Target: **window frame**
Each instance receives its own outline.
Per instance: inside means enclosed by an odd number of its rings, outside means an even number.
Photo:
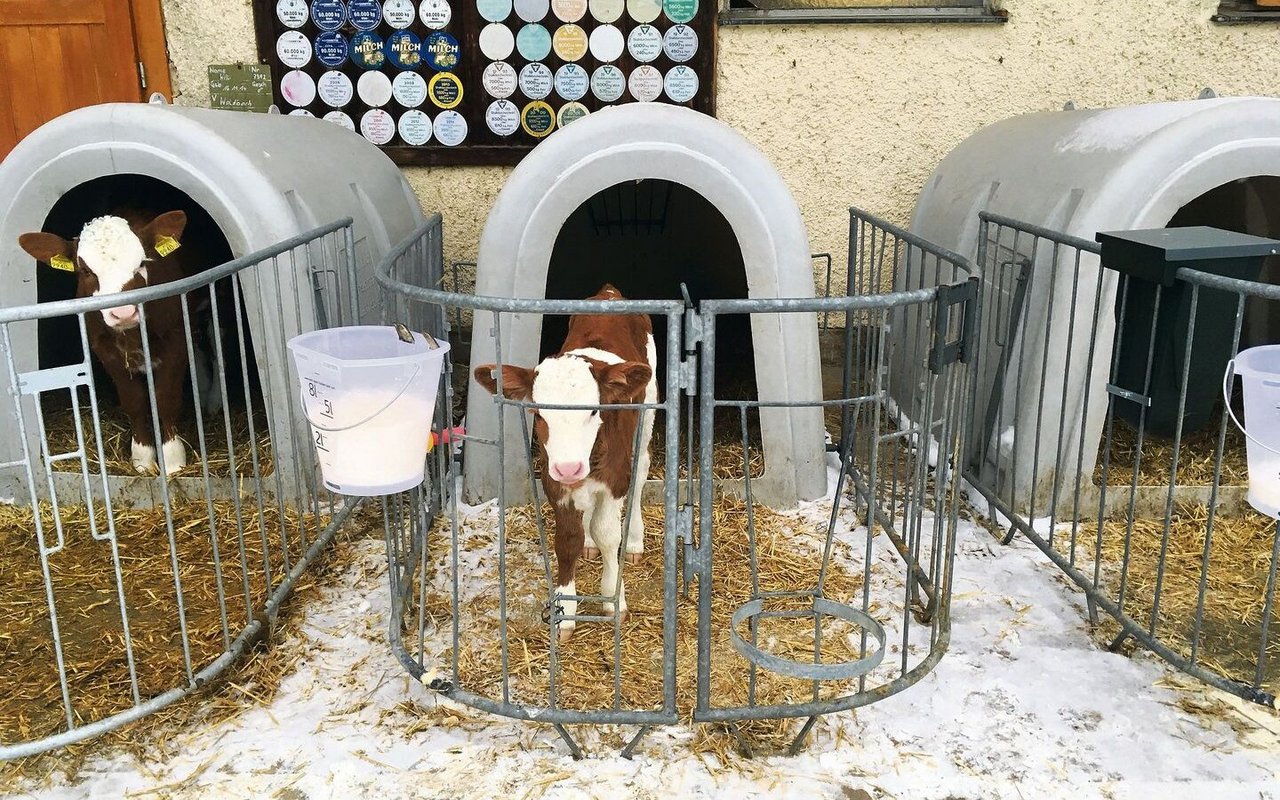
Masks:
[[[1220,0],[1217,10],[1211,18],[1213,22],[1220,24],[1280,23],[1280,6],[1260,6],[1251,0]]]
[[[1008,11],[998,7],[1000,0],[937,0],[931,5],[902,5],[890,0],[882,0],[882,5],[830,8],[762,9],[750,7],[751,0],[737,0],[738,6],[731,5],[735,0],[722,0],[718,21],[722,25],[842,23],[877,23],[888,24],[921,23],[930,24],[943,23],[998,24],[1008,21]]]

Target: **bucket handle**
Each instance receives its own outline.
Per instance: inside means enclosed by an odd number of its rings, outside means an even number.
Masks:
[[[311,426],[317,430],[328,433],[343,432],[364,425],[384,412],[400,399],[417,377],[421,369],[421,362],[414,366],[414,371],[404,383],[399,392],[380,408],[359,421],[340,427],[326,427],[313,420],[307,409],[307,405],[305,393],[300,386],[299,393],[304,415]]]
[[[1234,369],[1235,359],[1231,358],[1228,362],[1223,381],[1223,393],[1224,407],[1229,417],[1248,440],[1273,453],[1280,455],[1280,451],[1252,436],[1239,421],[1231,407],[1229,393],[1229,388],[1235,376]]]

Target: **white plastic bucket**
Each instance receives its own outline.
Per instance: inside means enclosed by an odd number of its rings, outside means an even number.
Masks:
[[[357,496],[377,496],[408,490],[423,482],[427,447],[444,357],[449,344],[414,333],[412,345],[400,339],[395,328],[388,326],[353,326],[323,330],[296,336],[287,343],[299,378],[302,405],[309,424],[325,487],[339,494]]]
[[[1280,518],[1280,345],[1269,345],[1251,348],[1241,352],[1228,364],[1224,379],[1223,395],[1228,412],[1235,423],[1245,433],[1249,480],[1248,503],[1259,512],[1274,518]],[[1241,378],[1243,387],[1245,425],[1241,426],[1230,407],[1229,388],[1234,374]]]

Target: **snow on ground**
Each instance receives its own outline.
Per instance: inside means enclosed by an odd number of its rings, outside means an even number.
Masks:
[[[959,532],[951,651],[918,687],[820,726],[802,755],[717,763],[690,755],[691,730],[680,726],[652,731],[630,762],[615,755],[629,729],[600,729],[580,736],[590,756],[575,763],[550,727],[499,719],[443,701],[406,676],[386,644],[387,597],[385,555],[380,541],[358,541],[350,564],[305,613],[309,655],[283,684],[273,703],[213,729],[181,729],[170,738],[180,757],[140,761],[128,756],[101,757],[85,768],[77,785],[18,792],[15,796],[55,800],[71,798],[168,797],[219,798],[278,797],[287,800],[330,798],[609,798],[708,797],[833,798],[1151,797],[1280,798],[1280,717],[1261,709],[1231,710],[1237,706],[1147,658],[1130,659],[1098,649],[1083,622],[1082,603],[1034,548],[1022,542],[1002,548],[986,531],[966,521]],[[1199,704],[1213,714],[1185,712],[1187,704]]]

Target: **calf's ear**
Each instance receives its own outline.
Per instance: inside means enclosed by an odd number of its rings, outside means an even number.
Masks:
[[[153,219],[143,228],[139,237],[143,244],[149,251],[153,251],[160,257],[166,256],[179,246],[180,239],[187,223],[187,215],[181,209],[161,214]]]
[[[76,267],[76,245],[52,233],[42,232],[21,234],[18,241],[21,248],[31,256],[39,261],[58,269],[65,271],[74,271]]]
[[[502,370],[502,391],[506,398],[516,400],[526,400],[530,398],[534,379],[534,373],[532,369],[503,365]],[[495,363],[477,366],[474,370],[474,375],[478,383],[492,394],[497,394],[498,389]]]
[[[604,366],[596,375],[600,385],[602,401],[606,403],[625,403],[642,394],[645,387],[652,377],[652,369],[646,364],[635,360]]]

